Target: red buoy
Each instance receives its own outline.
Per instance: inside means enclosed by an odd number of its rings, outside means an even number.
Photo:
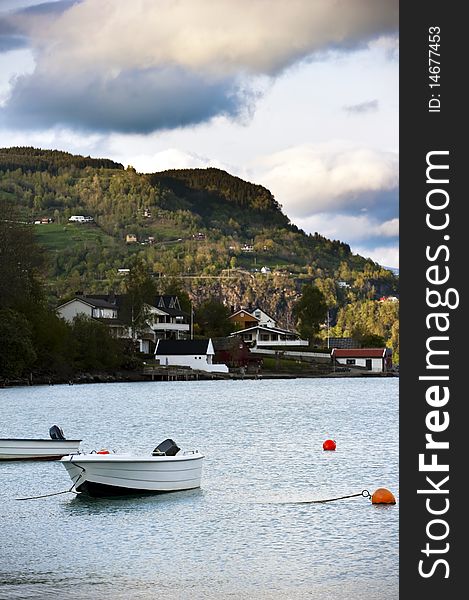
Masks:
[[[336,449],[336,442],[333,440],[329,439],[323,442],[323,450],[328,451],[335,451]]]
[[[372,494],[372,504],[397,504],[394,496],[390,491],[385,488],[379,488]]]

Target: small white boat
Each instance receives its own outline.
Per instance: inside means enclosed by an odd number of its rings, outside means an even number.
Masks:
[[[113,453],[103,450],[97,452],[73,454],[64,457],[60,460],[68,473],[74,485],[72,491],[85,493],[94,497],[146,493],[161,493],[194,489],[200,487],[201,479],[203,456],[199,451],[181,451],[172,440],[168,439],[157,446],[151,455],[137,455]]]
[[[58,426],[54,424],[49,431],[50,439],[4,438],[0,440],[0,460],[37,460],[41,459],[48,460],[59,459],[65,455],[78,452],[81,440],[69,440],[64,437],[62,429]]]

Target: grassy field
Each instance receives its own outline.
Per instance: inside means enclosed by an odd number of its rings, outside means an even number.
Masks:
[[[106,234],[94,224],[71,224],[61,225],[52,223],[48,224],[35,225],[34,228],[38,243],[42,246],[53,252],[59,252],[74,245],[81,245],[87,242],[95,243],[99,238],[104,246],[109,246],[114,244],[114,239]]]

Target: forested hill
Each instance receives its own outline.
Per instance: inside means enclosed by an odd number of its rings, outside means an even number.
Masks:
[[[85,290],[96,293],[119,289],[123,282],[121,273],[139,261],[146,265],[149,272],[159,277],[178,278],[194,295],[202,289],[199,278],[206,282],[205,296],[227,294],[215,290],[212,284],[220,277],[230,276],[231,303],[251,301],[274,302],[272,289],[287,290],[294,298],[304,282],[315,282],[327,297],[329,306],[339,306],[361,299],[374,299],[397,292],[398,280],[391,272],[370,260],[352,253],[349,246],[341,241],[328,239],[318,233],[307,234],[291,223],[281,209],[281,198],[277,199],[263,186],[248,182],[216,168],[173,170],[144,175],[111,160],[77,156],[61,151],[30,148],[7,148],[0,151],[0,219],[9,219],[14,212],[23,223],[31,223],[37,241],[47,251],[49,267],[43,273],[50,295],[60,297],[72,290]],[[72,215],[86,215],[92,218],[87,224],[79,224],[68,221]]]
[[[18,169],[31,172],[42,171],[46,171],[52,174],[57,174],[60,169],[69,169],[74,167],[80,169],[87,167],[115,169],[124,169],[123,165],[115,162],[109,159],[99,159],[74,155],[63,151],[55,150],[44,150],[31,147],[10,147],[10,148],[0,148],[0,165],[3,170],[9,169],[11,171]]]
[[[190,209],[204,216],[218,214],[219,218],[233,218],[233,212],[248,211],[257,217],[261,217],[272,224],[285,227],[289,225],[289,220],[282,212],[279,204],[269,190],[260,185],[247,182],[220,169],[214,168],[190,169],[168,170],[150,175],[150,182],[171,190],[177,197],[185,199]]]

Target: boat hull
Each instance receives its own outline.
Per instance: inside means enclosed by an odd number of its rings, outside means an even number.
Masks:
[[[0,460],[57,460],[66,455],[78,452],[79,447],[81,440],[64,440],[42,439],[12,439],[0,439]]]
[[[173,456],[135,457],[116,455],[81,454],[64,457],[61,460],[71,479],[77,492],[83,492],[93,496],[106,496],[130,494],[157,493],[163,493],[193,489],[200,487],[202,468],[203,455],[197,452]]]

